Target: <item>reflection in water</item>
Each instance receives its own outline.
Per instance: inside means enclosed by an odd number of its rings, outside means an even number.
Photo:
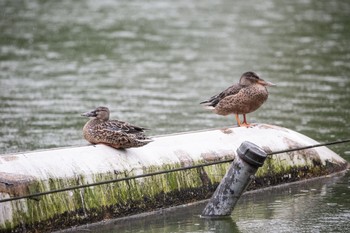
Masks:
[[[349,198],[344,198],[346,194],[343,190],[339,192],[334,190],[343,186],[345,181],[349,185],[349,171],[345,176],[335,177],[287,186],[281,189],[273,189],[262,193],[250,194],[245,197],[242,205],[234,214],[234,218],[241,230],[245,232],[310,232],[314,231],[319,232],[331,232],[338,228],[343,230],[339,232],[346,232],[350,229],[348,224],[350,204]],[[327,221],[323,221],[327,216],[331,218]],[[337,198],[337,203],[333,202]],[[335,221],[328,221],[331,219]]]
[[[222,219],[202,219],[203,222],[204,220],[204,229],[208,229],[210,233],[211,232],[215,232],[230,233],[240,233],[239,229],[238,229],[237,225],[232,218],[224,218]]]
[[[102,233],[121,232],[152,232],[156,233],[163,232],[201,232],[214,233],[219,232],[226,233],[240,233],[240,232],[235,221],[231,218],[214,219],[202,218],[198,215],[204,207],[204,204],[194,204],[190,206],[177,208],[160,214],[145,216],[135,219],[113,220],[109,222],[95,224],[90,226],[85,226],[73,230],[76,232],[83,232],[87,230],[90,232]]]

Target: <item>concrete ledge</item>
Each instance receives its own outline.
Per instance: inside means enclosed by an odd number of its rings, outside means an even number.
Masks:
[[[223,160],[235,157],[237,149],[243,141],[250,141],[264,149],[267,153],[287,149],[317,144],[317,142],[292,130],[270,125],[260,124],[252,128],[229,128],[155,137],[153,142],[143,147],[124,150],[117,150],[103,145],[74,147],[5,155],[0,155],[0,200],[11,197],[52,190],[73,186],[92,183],[153,172]],[[0,231],[22,230],[31,231],[50,231],[105,219],[125,216],[192,202],[209,198],[224,175],[229,164],[219,164],[206,167],[182,171],[115,183],[45,195],[37,199],[24,199],[0,203]],[[275,155],[265,161],[265,165],[258,170],[257,177],[250,187],[252,189],[328,174],[346,169],[347,165],[346,161],[326,147],[317,148]]]

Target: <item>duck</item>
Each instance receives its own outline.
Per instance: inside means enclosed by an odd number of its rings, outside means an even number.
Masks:
[[[109,120],[110,112],[108,107],[100,106],[93,110],[80,115],[91,118],[83,127],[83,135],[86,140],[92,144],[104,144],[112,147],[118,149],[123,149],[135,147],[140,147],[145,145],[153,141],[143,133],[148,129],[142,127],[136,126],[124,121],[116,120]]]
[[[238,125],[238,127],[250,127],[253,125],[248,123],[246,118],[246,114],[253,112],[259,108],[267,99],[269,94],[266,86],[275,86],[275,84],[264,80],[260,78],[258,74],[252,71],[249,71],[242,74],[238,82],[229,87],[220,93],[211,97],[207,100],[200,103],[206,108],[213,110],[216,114],[225,116],[230,114],[234,114]],[[243,115],[243,122],[240,121],[239,115]]]

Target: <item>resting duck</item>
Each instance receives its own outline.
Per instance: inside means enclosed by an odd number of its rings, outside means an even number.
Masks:
[[[212,96],[209,100],[201,102],[200,104],[204,104],[208,109],[213,109],[216,114],[223,115],[235,114],[236,120],[239,127],[242,126],[249,127],[252,125],[246,122],[246,114],[250,113],[256,110],[267,100],[268,96],[268,92],[266,86],[274,86],[275,84],[265,81],[262,79],[254,72],[249,71],[242,74],[239,83],[232,85],[222,92],[216,95]],[[244,119],[242,124],[239,118],[239,114],[243,114]]]
[[[145,128],[140,127],[129,124],[129,123],[117,120],[109,120],[110,110],[106,107],[99,107],[92,111],[82,114],[82,116],[89,117],[94,117],[85,124],[83,131],[83,135],[86,140],[93,144],[105,144],[118,149],[144,146],[145,145],[152,141],[152,140],[144,135]]]

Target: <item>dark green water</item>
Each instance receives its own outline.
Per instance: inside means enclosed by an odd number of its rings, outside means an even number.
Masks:
[[[84,145],[81,129],[87,119],[80,117],[81,113],[101,105],[109,106],[113,117],[152,129],[150,134],[155,135],[231,125],[235,123],[234,117],[222,117],[202,109],[198,103],[217,93],[238,80],[243,71],[255,70],[261,77],[279,85],[270,89],[269,99],[260,109],[248,116],[249,122],[261,122],[279,125],[295,130],[321,142],[349,138],[350,114],[350,1],[303,0],[295,1],[280,0],[252,1],[111,1],[32,1],[0,0],[0,154],[54,147]],[[274,232],[283,232],[284,227],[292,228],[290,223],[305,211],[303,202],[299,205],[294,195],[287,195],[285,200],[296,204],[285,216],[286,224],[274,215],[269,215],[271,209],[257,204],[262,213],[259,219],[247,212],[242,212],[242,221],[236,215],[231,229],[240,229],[244,232],[261,232],[248,226],[255,222],[272,227]],[[320,208],[320,212],[310,218],[306,217],[296,223],[300,231],[310,231],[308,227],[323,222],[325,216],[341,221],[344,216],[350,220],[348,206],[350,191],[348,177],[342,184],[334,184],[333,189],[342,188],[345,196],[327,192],[330,199],[335,198],[340,202],[335,206]],[[186,229],[168,230],[168,225],[152,232],[210,232],[210,222],[207,229],[197,227],[197,222],[191,218]],[[331,148],[350,162],[349,143]],[[321,191],[311,191],[306,195],[309,201],[323,199]],[[338,215],[339,206],[344,206],[345,210]],[[331,232],[316,228],[313,232]],[[278,213],[285,207],[276,205]],[[283,222],[277,230],[276,222]],[[317,202],[323,207],[326,202]],[[273,194],[278,199],[282,198],[277,194]]]

